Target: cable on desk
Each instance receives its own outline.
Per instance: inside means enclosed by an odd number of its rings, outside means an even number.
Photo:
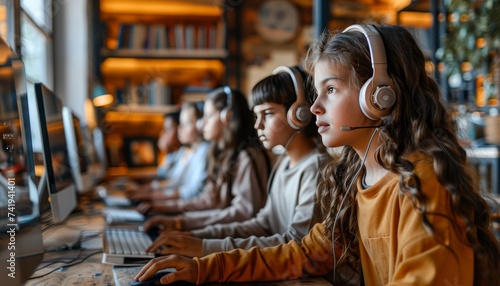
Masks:
[[[82,243],[91,239],[101,236],[103,234],[99,231],[92,231],[82,230],[84,231],[80,231],[78,238],[76,242],[70,245],[64,244],[58,246],[54,246],[49,248],[47,248],[43,251],[48,252],[52,252],[70,250],[79,250],[83,249],[82,247]],[[91,232],[88,236],[84,236],[86,232]]]
[[[79,251],[78,249],[78,254],[71,257],[61,257],[48,259],[44,259],[40,262],[43,263],[71,263],[80,258],[82,250],[81,248]],[[41,269],[46,267],[45,264],[44,266],[38,269],[37,270],[37,271]]]
[[[101,235],[101,232],[94,231],[94,233],[85,238],[85,232],[90,232],[85,230],[80,232],[78,240],[72,246],[64,245],[56,246],[50,249],[48,248],[43,251],[50,252],[70,250],[78,250],[78,254],[76,256],[67,258],[62,258],[46,259],[42,260],[42,263],[49,263],[36,270],[37,271],[57,263],[71,263],[80,257],[81,251],[85,249],[81,247],[81,243],[93,238]],[[63,259],[71,259],[68,261]]]
[[[88,240],[98,237],[102,235],[102,232],[98,231],[89,231],[83,230],[85,231],[81,231],[78,237],[78,240],[69,248],[72,249],[83,249],[82,247],[82,243]],[[86,231],[87,232],[92,232],[87,236],[85,236]]]
[[[101,250],[90,253],[79,261],[74,263],[68,264],[67,265],[56,268],[42,275],[34,276],[33,276],[28,279],[36,279],[44,277],[58,270],[63,270],[70,267],[77,265],[84,262],[86,260],[92,256],[97,254],[101,254],[102,252],[102,250]]]
[[[79,250],[77,255],[73,257],[63,258],[45,259],[40,263],[48,263],[46,264],[38,267],[35,271],[36,272],[58,263],[63,263],[68,264],[72,263],[81,257],[81,252],[83,251]],[[68,261],[64,259],[69,259]]]

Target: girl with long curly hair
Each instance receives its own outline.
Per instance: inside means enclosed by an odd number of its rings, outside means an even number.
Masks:
[[[339,159],[322,170],[322,180],[319,186],[320,203],[326,214],[325,222],[316,225],[301,243],[291,242],[270,248],[232,251],[191,259],[174,256],[153,259],[134,278],[143,281],[159,269],[174,267],[178,270],[162,277],[163,283],[184,280],[200,284],[211,281],[266,281],[296,278],[306,275],[323,275],[338,270],[350,269],[357,271],[363,285],[500,285],[500,254],[499,245],[491,231],[489,207],[479,190],[466,158],[466,153],[458,142],[450,112],[443,103],[438,85],[426,73],[424,56],[410,33],[401,26],[354,25],[337,34],[324,33],[310,48],[305,59],[305,69],[313,76],[317,96],[311,108],[324,144],[329,147],[345,146]]]

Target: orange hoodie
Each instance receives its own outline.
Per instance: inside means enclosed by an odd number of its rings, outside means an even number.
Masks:
[[[372,186],[363,190],[358,179],[358,219],[361,262],[365,285],[472,285],[474,274],[474,252],[466,243],[461,222],[458,230],[446,217],[453,217],[449,204],[450,200],[448,192],[439,183],[434,173],[431,160],[422,156],[413,156],[412,160],[415,166],[415,172],[421,181],[421,188],[427,200],[427,208],[429,213],[435,212],[443,215],[427,215],[434,228],[436,238],[426,232],[421,221],[421,215],[414,209],[409,197],[399,192],[399,175],[389,173]],[[324,228],[322,224],[316,224],[300,245],[294,241],[274,247],[261,249],[253,248],[247,251],[241,250],[213,254],[202,258],[195,258],[199,270],[197,283],[233,281],[237,282],[250,281],[270,281],[297,278],[306,274],[323,275],[331,271],[334,264],[330,241],[323,236]],[[335,257],[339,257],[341,249],[337,249]]]

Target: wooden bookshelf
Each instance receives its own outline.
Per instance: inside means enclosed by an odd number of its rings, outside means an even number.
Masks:
[[[96,63],[100,79],[106,90],[115,96],[115,105],[105,113],[104,118],[109,129],[105,136],[105,142],[109,157],[113,156],[109,172],[111,176],[136,173],[140,175],[142,171],[151,174],[151,168],[132,168],[125,163],[127,149],[124,145],[125,139],[136,136],[157,139],[163,123],[163,114],[178,108],[186,86],[195,86],[211,88],[224,84],[227,73],[228,54],[226,40],[226,26],[224,1],[201,0],[97,0],[99,9],[97,16],[99,40],[94,50],[97,54]]]
[[[226,63],[228,56],[226,45],[226,26],[222,4],[211,0],[175,0],[171,1],[157,0],[100,0],[99,7],[99,16],[104,30],[102,44],[99,48],[99,63],[100,75],[107,91],[113,94],[120,92],[129,92],[127,85],[138,86],[143,89],[147,89],[152,82],[157,81],[166,86],[189,86],[193,85],[214,87],[223,83],[226,73]],[[177,104],[173,100],[167,99],[162,104]],[[146,100],[148,102],[156,104],[156,101]]]

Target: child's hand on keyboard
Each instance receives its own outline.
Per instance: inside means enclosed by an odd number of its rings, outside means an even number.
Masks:
[[[155,240],[147,250],[147,252],[152,253],[161,253],[162,255],[173,254],[177,254],[182,255],[188,257],[201,257],[203,254],[202,247],[203,249],[203,240],[192,236],[177,235],[163,233],[162,235]]]
[[[143,214],[146,214],[151,210],[152,206],[151,202],[147,201],[142,201],[144,202],[139,203],[136,208],[137,211]]]
[[[146,214],[161,214],[176,213],[180,213],[178,212],[173,212],[173,207],[174,209],[177,205],[179,203],[175,200],[149,200],[151,201],[146,201],[139,203],[136,210],[141,213]]]
[[[160,236],[162,232],[167,231],[170,233],[173,231],[178,231],[182,230],[182,222],[180,217],[174,217],[176,218],[161,216],[155,216],[153,217],[148,219],[142,226],[143,232],[148,232],[150,229],[155,228],[159,228],[159,230]]]
[[[133,195],[140,194],[149,193],[153,191],[153,190],[150,185],[151,184],[143,184],[145,185],[135,187],[135,188],[132,187],[125,189],[125,194],[130,197],[131,196],[135,196]]]

